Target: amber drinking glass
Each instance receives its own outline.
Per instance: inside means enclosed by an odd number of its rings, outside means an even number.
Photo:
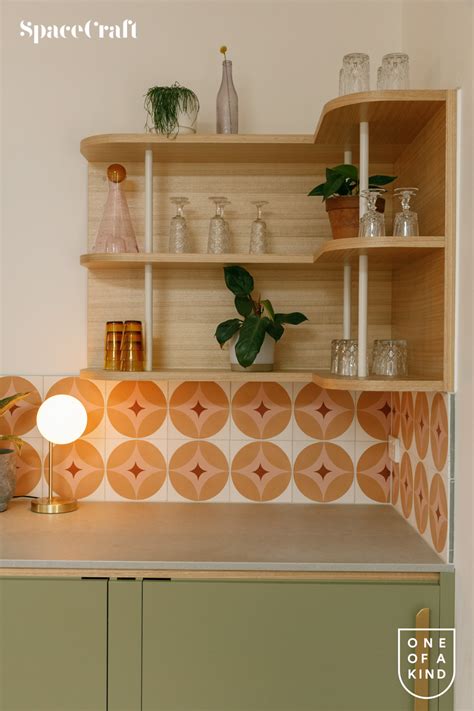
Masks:
[[[123,329],[124,325],[122,321],[110,321],[106,323],[105,346],[105,357],[104,368],[107,370],[120,370],[120,363]]]
[[[142,325],[141,321],[130,320],[125,322],[121,348],[120,370],[129,372],[134,371],[142,371],[144,362],[143,355],[143,342]]]

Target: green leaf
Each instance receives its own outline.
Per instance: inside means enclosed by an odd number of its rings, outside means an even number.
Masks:
[[[351,164],[343,164],[333,168],[331,172],[337,173],[358,183],[358,171],[357,167]]]
[[[308,320],[306,316],[299,312],[291,312],[293,313],[285,314],[277,313],[275,316],[275,322],[278,324],[284,324],[282,323],[288,324],[297,325],[307,320]]]
[[[336,174],[335,176],[329,178],[324,187],[324,198],[327,199],[333,195],[338,194],[339,189],[343,185],[345,181],[344,177]]]
[[[218,325],[216,329],[215,336],[221,347],[238,331],[243,322],[236,318],[222,322]]]
[[[21,449],[21,448],[25,442],[24,441],[23,439],[17,436],[11,435],[1,435],[0,437],[0,441],[8,441],[13,443],[13,444],[19,453]],[[5,453],[13,450],[0,450],[1,453]]]
[[[284,329],[283,325],[279,324],[274,321],[270,321],[267,327],[267,333],[276,341],[280,340],[280,339],[284,333]]]
[[[264,306],[269,316],[273,321],[275,317],[274,309],[270,301],[271,300],[265,299],[267,300],[262,300],[260,303]]]
[[[254,288],[254,282],[252,277],[247,270],[239,266],[229,266],[224,267],[225,283],[229,290],[237,296],[249,296]]]
[[[250,315],[244,322],[240,330],[239,337],[236,347],[236,354],[239,364],[243,367],[249,367],[254,361],[263,343],[268,326],[272,322],[266,317],[259,318],[257,315]]]
[[[368,178],[369,187],[376,187],[385,185],[390,183],[396,180],[397,176],[374,175]]]
[[[32,393],[26,392],[22,393],[18,393],[8,397],[0,400],[0,416],[6,412],[17,402],[25,398]]]
[[[249,316],[253,311],[252,300],[247,296],[236,296],[234,300],[235,308],[239,314],[245,317]]]
[[[321,183],[310,191],[307,196],[324,196],[324,189],[325,183]]]

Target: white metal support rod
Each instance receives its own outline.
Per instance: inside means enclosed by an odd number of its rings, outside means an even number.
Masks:
[[[145,296],[145,370],[150,372],[153,368],[153,269],[151,264],[146,264],[144,276]],[[153,153],[151,149],[145,150],[145,252],[150,254],[153,250]]]
[[[358,315],[358,377],[367,377],[367,320],[368,298],[368,255],[359,255],[359,292]],[[369,126],[368,122],[360,122],[360,149],[359,172],[359,187],[360,191],[368,189],[369,149]],[[366,199],[360,198],[360,218],[366,212]]]
[[[344,263],[344,279],[343,302],[343,339],[351,339],[351,294],[352,272],[350,263]],[[352,164],[352,150],[344,150],[344,164]]]

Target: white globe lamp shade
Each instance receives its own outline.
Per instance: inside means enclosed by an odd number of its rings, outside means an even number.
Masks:
[[[86,428],[87,424],[87,413],[83,404],[76,398],[72,396],[60,394],[51,397],[45,400],[40,407],[37,414],[37,425],[41,434],[45,439],[54,444],[67,444],[75,441],[82,435]]]

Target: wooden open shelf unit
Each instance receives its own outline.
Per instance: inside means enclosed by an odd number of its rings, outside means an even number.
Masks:
[[[343,96],[325,104],[315,135],[188,135],[171,140],[152,134],[112,134],[85,138],[80,149],[89,162],[89,253],[81,256],[81,264],[88,268],[88,367],[81,372],[84,377],[106,379],[312,381],[331,389],[372,390],[453,390],[456,107],[455,90],[373,92]],[[322,180],[326,166],[343,162],[344,150],[353,150],[353,163],[358,163],[359,121],[370,121],[370,172],[398,175],[395,186],[416,185],[420,190],[415,206],[424,236],[404,240],[388,237],[378,240],[331,240],[324,204],[317,198],[307,198],[308,191]],[[310,320],[297,327],[289,327],[277,347],[274,373],[230,372],[226,348],[221,352],[213,336],[217,323],[234,315],[233,298],[224,285],[222,267],[227,264],[244,264],[253,274],[257,289],[283,311],[302,310]],[[352,304],[352,336],[357,338],[357,256],[369,255],[368,342],[378,338],[406,338],[409,345],[409,379],[398,380],[374,378],[356,379],[334,377],[327,373],[331,339],[342,337],[343,263],[353,263]],[[153,371],[144,373],[121,373],[102,370],[105,321],[112,319],[144,318],[144,267],[153,264],[154,280]],[[107,193],[106,168],[110,162],[123,162],[128,172],[124,185],[141,253],[115,255],[93,254],[92,249]],[[224,194],[232,201],[225,213],[231,226],[235,254],[207,255],[206,251],[208,223],[213,210],[208,196]],[[187,214],[194,254],[178,255],[167,253],[169,221],[173,215],[169,197],[182,194],[191,198]],[[269,200],[265,214],[269,231],[271,255],[248,255],[249,227],[254,215],[253,199]],[[144,254],[144,150],[153,150],[153,251]],[[387,234],[391,234],[394,206],[389,194],[386,207]]]

